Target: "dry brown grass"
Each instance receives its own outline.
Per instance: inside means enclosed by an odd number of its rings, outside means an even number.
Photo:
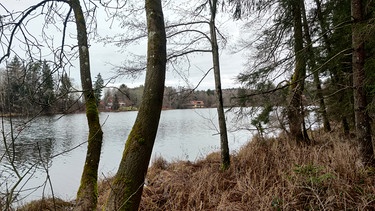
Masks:
[[[149,169],[147,178],[148,184],[144,189],[140,210],[247,210],[251,207],[251,210],[375,210],[375,169],[362,167],[359,157],[357,146],[331,134],[320,138],[314,146],[299,147],[288,144],[287,140],[282,138],[263,141],[254,140],[242,148],[237,154],[232,156],[232,164],[230,169],[224,172],[220,171],[220,154],[216,153],[210,154],[206,159],[193,163],[183,161],[160,165],[160,161]]]
[[[74,204],[71,202],[67,202],[61,199],[55,198],[55,200],[51,199],[53,198],[50,198],[46,199],[42,199],[34,201],[31,202],[17,209],[19,211],[53,211],[57,210],[60,211],[64,211],[73,210],[73,208]]]

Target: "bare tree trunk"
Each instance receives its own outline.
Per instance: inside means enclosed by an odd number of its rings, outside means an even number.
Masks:
[[[81,179],[81,183],[77,195],[77,202],[75,210],[92,210],[96,209],[97,201],[97,181],[98,167],[100,159],[101,150],[103,134],[99,120],[99,115],[94,94],[92,87],[92,83],[90,69],[89,51],[88,47],[87,38],[86,25],[81,6],[79,0],[71,0],[69,3],[74,12],[76,22],[79,51],[80,69],[81,85],[82,85],[86,109],[86,114],[89,130],[88,141],[88,145],[85,164]]]
[[[230,155],[229,151],[227,131],[225,115],[224,110],[222,93],[221,82],[220,70],[219,55],[218,45],[217,41],[215,20],[216,12],[217,0],[209,0],[211,13],[210,26],[210,31],[212,51],[213,63],[214,74],[215,82],[215,88],[217,96],[217,104],[218,118],[220,134],[221,154],[221,169],[225,170],[229,168],[230,164]]]
[[[142,102],[138,115],[131,132],[127,140],[122,159],[118,170],[113,182],[111,191],[105,209],[110,211],[117,210],[138,210],[143,188],[145,176],[146,176],[151,155],[158,127],[162,105],[164,88],[166,63],[166,38],[161,0],[146,0],[145,5],[148,29],[148,42],[147,65],[147,69],[145,85]]]
[[[310,68],[313,73],[314,83],[316,87],[316,95],[319,101],[319,112],[323,120],[323,125],[324,129],[326,132],[331,131],[331,128],[327,113],[321,86],[319,75],[320,70],[316,68],[316,63],[315,54],[313,50],[312,42],[311,38],[310,31],[307,20],[306,13],[305,5],[303,0],[301,0],[302,2],[302,7],[303,23],[303,27],[307,44],[307,48],[306,49],[309,56],[308,63]]]
[[[304,119],[302,106],[302,95],[304,88],[304,83],[306,72],[306,61],[304,53],[303,40],[302,24],[301,15],[301,1],[295,1],[292,6],[292,10],[294,25],[294,42],[295,64],[295,68],[293,76],[291,81],[290,92],[290,104],[288,107],[288,115],[290,131],[290,135],[292,139],[296,142],[300,144],[309,142],[308,138],[304,132]]]
[[[372,142],[371,127],[369,120],[369,116],[367,112],[367,105],[365,87],[364,89],[366,79],[364,66],[365,62],[365,54],[364,41],[363,35],[361,35],[362,26],[364,19],[364,10],[362,5],[363,1],[361,0],[352,0],[351,4],[353,21],[352,26],[352,42],[353,52],[352,56],[353,74],[353,88],[355,117],[356,131],[357,139],[360,145],[360,150],[362,154],[364,163],[370,165],[374,165],[374,147]]]

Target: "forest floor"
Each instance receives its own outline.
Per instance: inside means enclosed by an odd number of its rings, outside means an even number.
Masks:
[[[375,210],[375,168],[362,166],[357,145],[354,141],[346,139],[334,134],[321,134],[317,132],[312,135],[315,142],[312,146],[295,146],[282,137],[264,140],[254,139],[237,152],[231,156],[231,167],[226,171],[220,170],[220,153],[212,153],[205,158],[194,162],[178,161],[169,163],[161,158],[155,159],[149,169],[141,203],[139,210],[250,210]],[[101,210],[109,191],[110,180],[104,179],[99,183],[99,197],[98,210]],[[39,201],[28,205],[27,210],[50,210],[41,208],[43,203]],[[67,210],[63,200],[58,210]]]

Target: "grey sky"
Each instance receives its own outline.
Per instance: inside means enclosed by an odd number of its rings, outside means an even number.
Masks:
[[[104,79],[112,78],[115,74],[111,64],[115,65],[119,65],[128,58],[128,52],[144,55],[146,52],[146,41],[141,42],[137,45],[130,46],[124,50],[110,44],[105,45],[94,40],[90,40],[90,50],[92,78],[94,81],[96,75],[100,72]],[[228,41],[226,49],[221,51],[220,62],[221,68],[222,88],[238,87],[240,85],[235,82],[235,77],[243,70],[244,58],[243,54],[230,54],[228,49],[235,44],[240,34],[239,25],[242,24],[231,21],[229,16],[223,17],[219,15],[217,19],[219,29],[225,33],[228,37]],[[167,72],[166,86],[185,86],[195,87],[205,73],[212,65],[211,53],[197,54],[190,57],[190,68],[188,72],[184,71],[183,73],[188,79],[189,84],[177,73],[171,70]],[[108,22],[103,8],[99,7],[98,10],[97,23],[98,35],[101,36],[109,35],[123,32],[124,30],[118,27],[119,23],[115,21],[112,25]],[[2,4],[10,10],[14,11],[26,8],[34,3],[40,1],[34,0],[12,0]],[[137,78],[116,78],[110,86],[116,86],[123,83],[130,87],[138,86],[144,83],[144,74]],[[209,73],[197,89],[214,89],[214,83],[213,74]],[[78,60],[71,62],[75,66],[69,69],[70,75],[74,80],[74,83],[78,85],[79,81]],[[43,19],[29,23],[35,36],[40,36],[40,31]],[[61,44],[61,33],[51,27],[49,29],[55,40],[55,45]],[[74,24],[70,23],[68,29],[72,35],[75,29]],[[68,36],[66,41],[73,44],[76,42],[72,36]],[[171,17],[174,12],[169,11],[165,11],[166,19]],[[0,9],[0,14],[4,13],[4,9]]]

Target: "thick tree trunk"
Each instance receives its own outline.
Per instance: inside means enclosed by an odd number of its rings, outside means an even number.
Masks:
[[[308,62],[310,69],[313,73],[314,82],[316,89],[316,95],[319,101],[319,112],[323,120],[323,125],[324,129],[326,132],[331,131],[331,128],[327,113],[321,86],[319,75],[320,70],[316,68],[316,63],[315,54],[313,50],[313,44],[311,39],[310,30],[308,25],[306,11],[305,7],[304,2],[305,1],[301,0],[302,7],[303,23],[303,27],[307,44],[307,48],[306,49],[309,56]]]
[[[222,91],[221,84],[220,68],[219,57],[219,53],[216,32],[216,28],[215,21],[217,1],[215,0],[210,0],[211,17],[210,22],[210,34],[212,50],[213,64],[214,75],[215,81],[215,87],[217,99],[216,101],[217,103],[218,118],[220,134],[221,154],[221,163],[222,161],[221,168],[224,170],[228,169],[230,165],[230,157],[227,132],[226,121],[224,110]]]
[[[294,42],[295,64],[295,68],[293,76],[291,81],[290,92],[290,103],[288,107],[288,115],[290,132],[291,139],[300,144],[309,142],[308,138],[304,132],[304,119],[302,106],[302,95],[304,88],[304,83],[306,72],[306,62],[304,49],[303,44],[303,36],[301,14],[301,1],[296,1],[292,6],[293,19],[294,23]]]
[[[96,209],[97,201],[97,181],[98,167],[100,159],[101,150],[103,133],[102,132],[99,120],[99,115],[94,94],[92,87],[92,83],[90,69],[89,50],[88,48],[86,26],[85,21],[79,0],[71,0],[70,5],[74,12],[76,22],[79,51],[80,69],[81,83],[85,100],[86,114],[89,130],[88,141],[88,145],[85,164],[81,179],[81,183],[77,195],[77,202],[75,210],[92,210]]]
[[[166,38],[161,0],[146,0],[145,6],[147,18],[148,33],[147,71],[146,76],[145,87],[141,106],[132,130],[127,140],[122,159],[118,170],[113,182],[112,187],[106,206],[106,210],[110,211],[117,210],[138,210],[139,205],[141,198],[144,183],[158,127],[162,105],[164,88],[166,61]]]
[[[372,165],[374,164],[374,147],[372,142],[371,131],[371,127],[368,114],[366,109],[367,109],[366,93],[364,88],[366,79],[364,66],[365,62],[365,51],[364,44],[363,35],[361,35],[361,26],[364,20],[364,15],[363,4],[362,0],[352,0],[351,4],[353,21],[352,26],[352,44],[353,52],[352,56],[353,74],[353,88],[354,103],[355,117],[356,131],[357,139],[360,145],[360,150],[362,154],[365,164]]]

